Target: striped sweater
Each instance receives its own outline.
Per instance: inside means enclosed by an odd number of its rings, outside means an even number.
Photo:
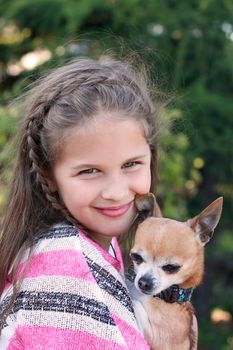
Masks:
[[[35,245],[31,259],[11,313],[7,318],[0,337],[0,350],[6,350],[77,350],[101,350],[133,350],[137,349],[144,350],[150,349],[137,327],[130,298],[123,277],[123,267],[121,255],[117,241],[113,239],[114,249],[116,253],[116,258],[109,254],[98,245],[92,241],[82,232],[71,225],[65,223],[54,226],[51,230],[40,236]],[[9,282],[5,288],[1,301],[0,308],[4,307],[9,299],[12,291],[12,286]],[[19,266],[19,274],[27,262],[26,257]]]

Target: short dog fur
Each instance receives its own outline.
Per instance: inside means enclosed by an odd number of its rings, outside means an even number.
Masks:
[[[130,254],[134,267],[135,276],[134,285],[130,286],[136,316],[139,326],[152,350],[182,350],[195,349],[197,345],[192,329],[193,316],[194,312],[192,305],[189,301],[183,302],[167,302],[156,296],[162,291],[166,290],[174,284],[184,289],[194,288],[202,282],[204,271],[204,246],[211,239],[213,232],[219,221],[221,215],[223,199],[219,198],[213,202],[197,216],[185,222],[181,222],[166,218],[162,218],[160,209],[153,195],[149,194],[144,196],[138,196],[135,203],[139,213],[139,218],[141,222],[136,230],[135,241]]]

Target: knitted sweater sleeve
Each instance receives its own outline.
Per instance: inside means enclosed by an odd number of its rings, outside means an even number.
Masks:
[[[38,242],[35,249],[19,292],[15,301],[12,312],[7,318],[0,339],[0,350],[61,350],[65,349],[70,350],[113,349],[117,350],[136,349],[140,343],[140,349],[148,349],[147,345],[137,329],[129,298],[120,276],[114,268],[108,264],[101,254],[97,251],[82,237],[77,236],[77,232],[69,227],[64,226],[57,229]],[[2,302],[2,306],[6,303],[11,290],[10,286]],[[20,269],[24,268],[25,260],[21,265]]]

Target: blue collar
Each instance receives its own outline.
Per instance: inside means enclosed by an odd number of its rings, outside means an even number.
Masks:
[[[153,297],[158,297],[167,302],[173,303],[174,302],[186,302],[190,301],[194,290],[194,288],[190,288],[186,289],[182,288],[177,285],[172,285],[172,286],[156,295]]]

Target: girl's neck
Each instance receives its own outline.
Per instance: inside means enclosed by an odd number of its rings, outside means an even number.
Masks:
[[[109,249],[112,239],[112,237],[107,237],[97,233],[92,234],[94,233],[89,232],[89,234],[88,234],[91,239],[98,244],[106,251],[107,251],[108,253]]]

